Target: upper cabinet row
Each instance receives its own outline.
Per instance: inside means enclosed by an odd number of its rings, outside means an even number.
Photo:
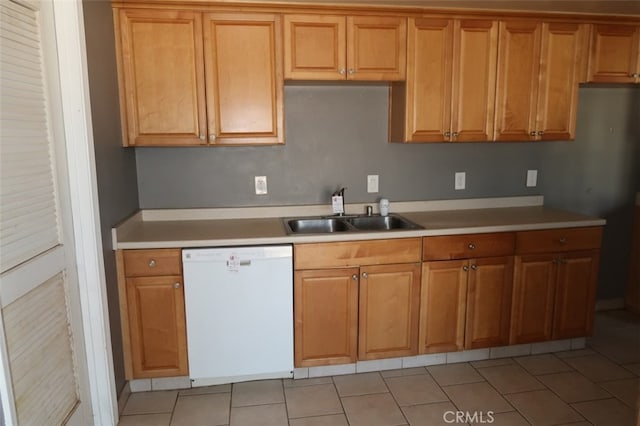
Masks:
[[[391,82],[390,105],[390,140],[394,142],[497,141],[566,140],[574,138],[578,82],[640,83],[640,27],[631,25],[594,25],[571,23],[548,23],[535,20],[447,19],[336,15],[205,12],[182,10],[114,8],[123,141],[126,146],[251,145],[284,143],[283,80],[346,80]]]

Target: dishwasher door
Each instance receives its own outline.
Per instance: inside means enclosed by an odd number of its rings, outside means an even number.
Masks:
[[[183,264],[189,372],[193,387],[260,379],[293,377],[293,279],[292,246],[278,246],[195,249],[183,250]]]

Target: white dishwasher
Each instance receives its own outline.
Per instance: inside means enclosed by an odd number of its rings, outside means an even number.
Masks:
[[[189,372],[193,387],[260,379],[293,377],[293,273],[291,245],[275,246],[192,249],[182,250]]]

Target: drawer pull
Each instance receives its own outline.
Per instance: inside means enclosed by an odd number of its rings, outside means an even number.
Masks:
[[[470,250],[474,250],[475,249],[475,245],[473,243],[469,243],[468,246],[468,247]]]
[[[151,259],[148,264],[150,268],[152,268],[156,266],[156,261],[153,259]]]
[[[565,237],[562,237],[559,239],[559,243],[562,244],[566,244],[567,240]]]
[[[177,282],[173,284],[173,287],[176,289],[180,288],[180,283]]]
[[[469,269],[467,265],[466,265],[462,267],[463,271],[467,272]]]
[[[477,271],[478,267],[476,264],[472,264],[474,265],[471,265],[471,269],[475,271],[476,269]]]

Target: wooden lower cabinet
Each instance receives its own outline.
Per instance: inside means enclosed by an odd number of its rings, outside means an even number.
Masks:
[[[359,268],[341,268],[337,269],[295,271],[294,277],[294,311],[295,329],[294,340],[295,366],[300,367],[352,363],[356,361],[357,349],[358,315],[358,286]]]
[[[184,302],[184,292],[181,276],[147,276],[126,278],[126,286],[132,369],[133,378],[184,376],[188,375]]]
[[[629,272],[625,294],[625,307],[633,312],[640,313],[640,206],[636,206],[635,211],[635,216],[633,228],[633,232],[630,263],[629,266]]]
[[[599,250],[516,256],[511,322],[510,343],[517,344],[585,336],[591,334],[595,304],[595,295],[599,262]]]
[[[470,261],[470,268],[468,282],[466,313],[465,349],[472,349],[507,345],[509,341],[509,333],[511,313],[511,302],[513,282],[513,255],[503,257],[497,257],[474,259]]]
[[[455,260],[453,261],[439,261],[423,263],[420,315],[419,346],[419,353],[430,353],[454,351],[463,349],[464,339],[465,315],[467,291],[467,260]]]
[[[508,345],[509,335],[511,299],[513,272],[513,256],[503,256],[486,258],[428,262],[424,263],[423,271],[420,338],[420,353],[430,353]]]
[[[360,269],[361,275],[359,301],[359,320],[358,359],[367,360],[392,357],[408,356],[417,354],[420,293],[420,282],[421,268],[419,263],[408,264],[367,266]]]

